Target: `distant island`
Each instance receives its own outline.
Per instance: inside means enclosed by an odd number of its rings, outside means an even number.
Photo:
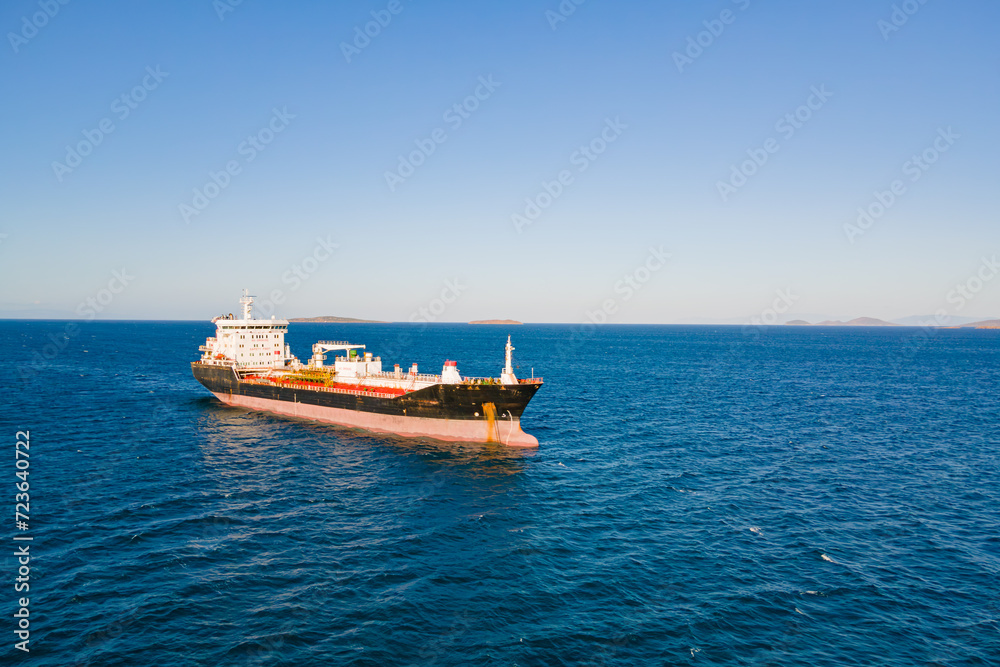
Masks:
[[[960,325],[956,328],[994,329],[1000,329],[1000,319],[990,319],[992,320],[987,320]]]
[[[813,324],[803,320],[791,320],[785,324],[790,325],[827,326],[900,326],[894,323],[875,318],[865,317],[859,317],[846,322],[838,320],[828,320]]]
[[[288,322],[322,323],[386,323],[388,322],[361,319],[332,316],[318,316],[320,317],[304,318],[290,318]]]
[[[468,324],[483,324],[506,325],[522,325],[522,322],[509,319],[493,319],[489,320],[484,320],[472,321]]]

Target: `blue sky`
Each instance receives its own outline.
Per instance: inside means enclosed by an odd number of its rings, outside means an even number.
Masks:
[[[1000,251],[997,198],[1000,46],[995,37],[1000,7],[985,0],[885,2],[600,2],[544,2],[266,2],[98,3],[11,0],[0,9],[0,81],[6,94],[0,143],[0,317],[77,317],[88,299],[101,299],[98,318],[204,319],[233,309],[243,286],[263,298],[275,294],[277,316],[340,315],[405,322],[451,289],[436,321],[505,317],[537,322],[577,322],[602,315],[612,322],[661,323],[719,321],[758,316],[789,291],[793,298],[780,316],[900,318],[942,311],[954,317],[1000,316],[1000,282],[981,267]],[[866,229],[855,228],[859,207],[869,210],[896,180],[901,192]],[[719,184],[762,150],[768,159],[723,197]],[[937,160],[916,171],[907,162],[926,151]],[[398,166],[422,145],[412,174]],[[777,122],[799,112],[793,133]],[[529,201],[547,204],[532,221]],[[78,164],[66,154],[84,142]],[[976,289],[956,299],[958,285]]]

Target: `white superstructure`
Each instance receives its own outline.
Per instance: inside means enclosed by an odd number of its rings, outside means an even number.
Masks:
[[[382,361],[380,357],[373,357],[372,353],[366,352],[358,354],[358,350],[364,350],[365,345],[353,345],[346,341],[320,341],[313,345],[313,356],[309,363],[310,367],[318,369],[324,367],[324,363],[327,359],[325,352],[340,350],[346,352],[345,356],[335,357],[334,366],[334,376],[341,378],[365,378],[382,374]]]
[[[207,338],[201,348],[201,363],[235,367],[242,382],[302,381],[323,382],[332,392],[338,386],[354,386],[361,390],[400,392],[414,391],[438,384],[494,384],[513,385],[535,382],[535,378],[521,381],[515,376],[512,360],[513,347],[509,335],[505,349],[505,364],[499,378],[462,377],[454,360],[446,360],[440,375],[420,374],[416,363],[407,369],[401,369],[397,363],[391,371],[383,371],[382,358],[366,351],[364,344],[352,344],[347,341],[319,341],[312,346],[312,356],[305,365],[294,357],[284,339],[289,322],[281,319],[255,319],[252,312],[253,296],[243,289],[241,317],[237,318],[231,313],[213,319],[217,329],[215,337]],[[331,352],[333,363],[327,363]]]
[[[237,319],[231,314],[213,319],[217,329],[215,337],[207,338],[205,344],[198,349],[203,353],[201,361],[221,363],[229,365],[234,364],[240,368],[283,368],[294,359],[284,339],[288,326],[288,320],[270,319],[255,319],[252,314],[253,297],[243,289],[241,318]]]

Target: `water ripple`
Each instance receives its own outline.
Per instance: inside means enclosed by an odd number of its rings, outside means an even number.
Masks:
[[[604,327],[577,350],[570,326],[524,326],[517,329],[518,362],[545,375],[547,383],[526,412],[523,426],[543,442],[538,451],[387,437],[221,406],[192,379],[186,363],[212,327],[196,323],[87,323],[43,375],[11,386],[5,422],[32,429],[32,500],[38,503],[31,663],[38,665],[310,665],[991,664],[1000,654],[1000,604],[995,593],[1000,561],[997,381],[1000,337],[989,331],[942,330],[902,365],[906,330],[772,330],[755,337],[727,327]],[[412,331],[401,361],[433,368],[448,354],[469,374],[493,373],[503,351],[494,329],[443,325]],[[300,357],[314,338],[361,338],[374,349],[399,344],[399,325],[300,325],[288,337]],[[16,367],[63,324],[3,322],[0,336]]]

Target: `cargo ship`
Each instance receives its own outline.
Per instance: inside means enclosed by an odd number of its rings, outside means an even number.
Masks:
[[[383,371],[381,358],[365,350],[365,345],[339,341],[319,341],[312,346],[312,357],[301,364],[284,341],[288,320],[255,318],[252,311],[253,297],[243,290],[241,316],[237,319],[232,313],[213,318],[217,333],[200,346],[201,358],[191,363],[193,376],[219,400],[228,405],[408,437],[424,437],[447,441],[492,442],[515,447],[538,447],[538,440],[521,429],[521,417],[529,401],[543,384],[542,378],[517,379],[512,366],[513,347],[509,335],[505,350],[505,364],[498,377],[462,377],[455,360],[445,360],[440,375],[419,373],[416,362],[404,371],[396,363],[391,371]]]

